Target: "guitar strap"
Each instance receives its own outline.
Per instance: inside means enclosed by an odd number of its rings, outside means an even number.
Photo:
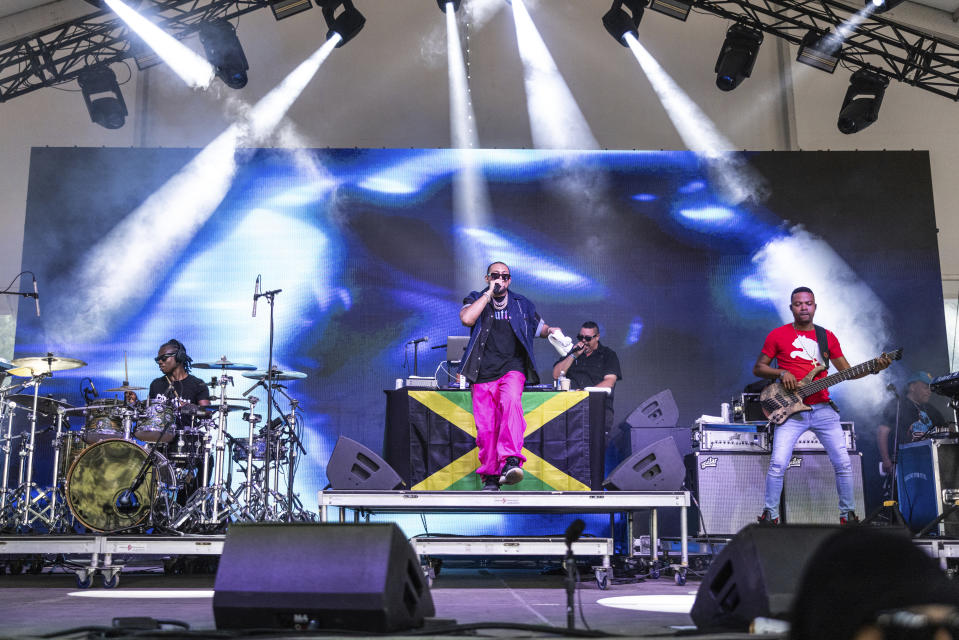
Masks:
[[[822,327],[814,324],[815,332],[820,354],[823,360],[823,362],[828,372],[830,361],[830,355],[828,350],[828,346],[826,334],[826,330]]]
[[[830,355],[828,349],[826,331],[823,327],[814,324],[815,332],[820,354],[824,362],[822,362],[828,371],[830,364]],[[830,399],[829,402],[830,406],[839,414],[839,409],[835,402]]]

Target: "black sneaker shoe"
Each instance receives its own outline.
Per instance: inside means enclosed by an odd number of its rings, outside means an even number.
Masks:
[[[860,520],[854,511],[849,511],[844,514],[840,515],[839,523],[843,526],[852,525],[856,525],[860,524]]]
[[[760,525],[773,526],[780,524],[780,518],[778,517],[773,518],[769,509],[764,509],[761,515],[757,517],[757,521]]]
[[[514,456],[507,457],[499,479],[499,484],[517,484],[523,479],[524,473],[521,467],[519,458]]]
[[[482,491],[499,491],[500,487],[499,476],[491,475],[482,475],[483,483]]]

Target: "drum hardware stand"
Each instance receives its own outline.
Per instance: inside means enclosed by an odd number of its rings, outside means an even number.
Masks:
[[[21,448],[20,454],[21,458],[19,485],[13,496],[20,496],[20,500],[17,504],[16,520],[19,520],[19,526],[24,530],[28,529],[32,522],[42,518],[42,511],[35,511],[31,513],[31,506],[40,503],[41,499],[45,496],[45,492],[33,496],[33,489],[39,487],[32,481],[33,465],[33,457],[36,439],[36,427],[38,410],[39,388],[40,384],[43,379],[52,375],[51,373],[41,373],[33,376],[25,386],[34,386],[32,409],[30,413],[30,430],[29,439],[26,446]],[[24,475],[24,458],[26,466]]]
[[[290,404],[290,410],[289,417],[280,411],[291,442],[286,462],[288,466],[287,475],[287,492],[286,496],[287,506],[287,521],[291,523],[294,519],[294,502],[300,503],[293,490],[294,484],[296,449],[306,456],[306,451],[296,433],[295,424],[299,401],[292,398],[286,393],[284,385],[276,383],[274,389],[284,396]],[[276,448],[276,460],[274,480],[274,486],[279,487],[280,453],[280,441],[278,437]],[[274,395],[269,395],[269,399],[273,402],[279,413],[279,407]],[[271,425],[267,423],[266,430],[272,431]]]
[[[146,456],[133,482],[129,487],[121,491],[116,500],[115,507],[120,513],[127,514],[134,513],[139,506],[135,493],[144,481],[147,471],[154,459],[154,454],[157,447],[164,437],[170,426],[167,422],[163,427],[157,440],[150,445]],[[151,504],[151,517],[153,510]],[[159,483],[159,476],[157,480]]]
[[[45,522],[48,526],[50,532],[60,532],[68,530],[71,523],[67,512],[63,484],[60,472],[60,463],[63,439],[63,424],[64,416],[67,410],[58,406],[56,431],[53,443],[54,455],[51,484],[48,490],[39,494],[38,499],[46,499],[46,505],[37,513],[37,518]],[[45,518],[44,511],[48,514]]]
[[[1,442],[0,450],[3,454],[3,475],[0,484],[0,528],[7,528],[11,522],[12,514],[7,510],[11,502],[11,490],[9,486],[9,479],[11,451],[11,445],[14,439],[20,439],[19,433],[15,438],[12,434],[14,413],[17,407],[16,403],[4,401],[0,407],[0,421],[5,414],[7,418],[7,426],[5,436]]]
[[[205,434],[204,447],[203,473],[205,485],[200,487],[189,499],[172,525],[172,529],[178,529],[192,517],[196,516],[198,524],[219,526],[236,510],[237,506],[235,498],[224,484],[225,444],[227,425],[227,407],[226,389],[227,383],[233,385],[233,379],[223,367],[218,382],[220,391],[219,406],[216,410],[219,414],[213,448],[215,452],[213,466],[214,476],[212,484],[209,483],[209,456],[212,438],[210,434]]]

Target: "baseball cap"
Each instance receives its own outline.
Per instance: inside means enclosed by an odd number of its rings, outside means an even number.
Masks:
[[[927,384],[931,384],[934,379],[932,375],[928,372],[924,371],[918,371],[908,378],[905,384],[908,385],[914,382],[922,382]]]

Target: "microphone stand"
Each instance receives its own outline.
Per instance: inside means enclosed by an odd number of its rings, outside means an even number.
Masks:
[[[272,421],[274,370],[273,360],[274,350],[274,340],[275,322],[274,318],[275,304],[275,296],[283,290],[277,289],[254,295],[254,301],[259,297],[265,297],[270,305],[269,344],[268,363],[266,384],[267,406],[266,424],[268,428],[265,435],[264,470],[263,513],[262,520],[268,520],[270,483],[269,475],[271,460],[271,436],[269,427]],[[249,446],[253,447],[253,442],[249,442]]]
[[[296,433],[295,425],[296,413],[298,407],[299,401],[294,400],[283,390],[282,385],[277,385],[277,391],[285,397],[289,402],[291,406],[291,414],[293,421],[287,418],[280,409],[278,402],[276,405],[277,411],[282,417],[292,444],[288,453],[289,458],[288,462],[287,497],[288,506],[287,521],[292,522],[294,518],[293,509],[294,511],[294,459],[296,454],[295,449],[299,449],[302,454],[306,456],[306,451]],[[272,429],[272,425],[267,423],[266,428],[268,431]],[[271,400],[276,403],[275,397],[271,397]],[[276,453],[279,457],[279,446]],[[276,466],[279,467],[279,459]]]
[[[130,513],[134,513],[139,505],[136,498],[135,493],[145,479],[146,472],[154,458],[154,452],[156,448],[163,439],[170,426],[170,423],[164,425],[157,440],[148,449],[148,454],[142,463],[137,475],[130,487],[124,490],[118,495],[115,505],[118,511],[125,514]]]
[[[566,611],[567,629],[571,630],[575,630],[575,618],[574,597],[576,586],[576,572],[574,554],[572,548],[572,544],[582,535],[585,525],[584,521],[580,519],[576,519],[570,524],[565,533],[566,551],[564,560],[566,572],[565,580],[566,602]]]
[[[901,398],[898,392],[893,388],[891,390],[896,399],[896,418],[894,428],[894,436],[892,460],[892,467],[889,473],[891,477],[889,498],[877,509],[864,520],[863,524],[873,522],[881,515],[890,523],[900,526],[906,526],[905,520],[900,510],[897,492],[898,488],[898,459],[900,451],[899,434],[901,407]]]

